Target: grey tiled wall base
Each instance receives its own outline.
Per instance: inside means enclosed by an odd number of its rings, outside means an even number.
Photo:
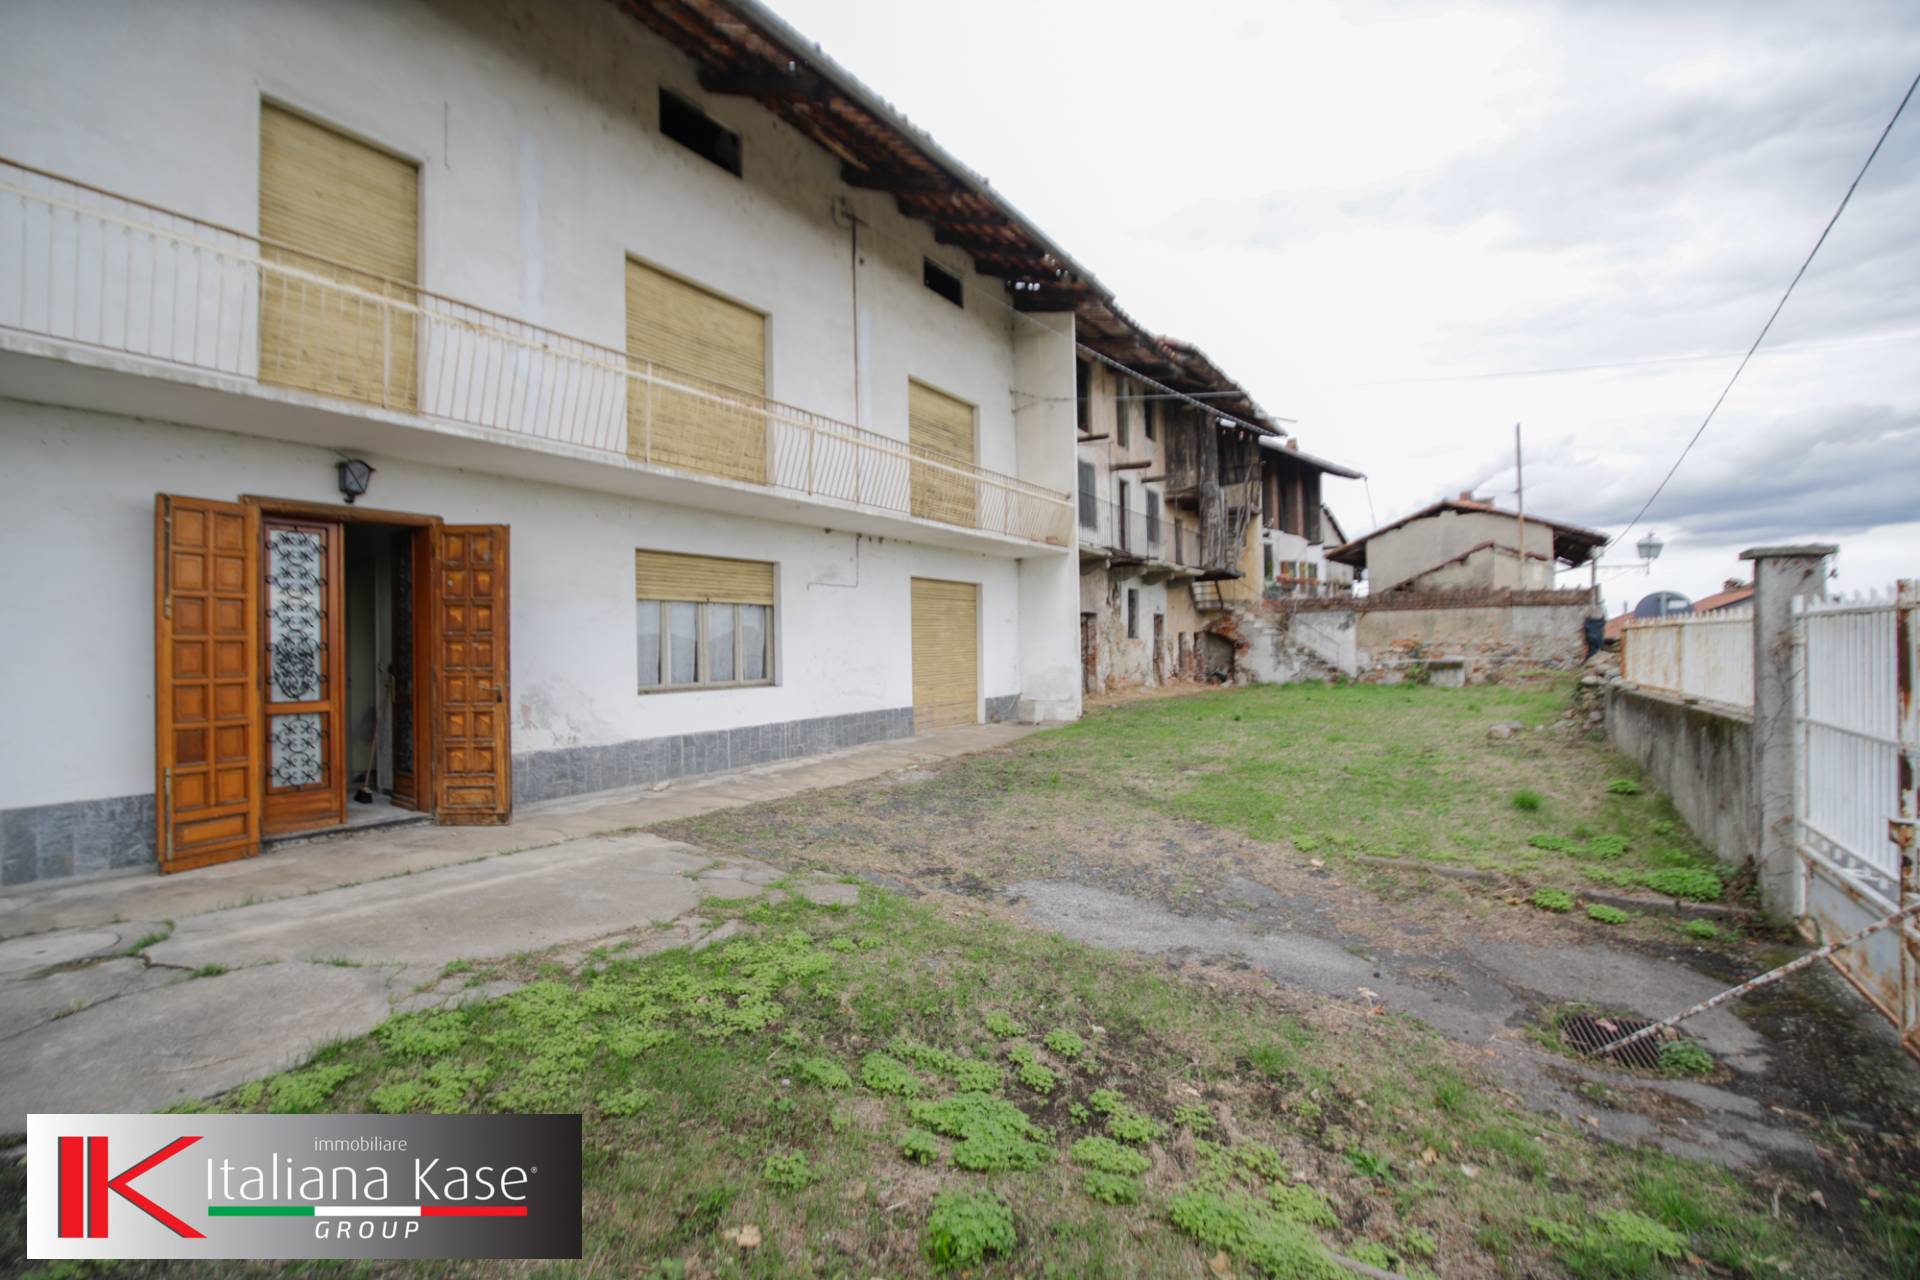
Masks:
[[[802,757],[871,742],[912,737],[915,729],[911,707],[890,709],[602,745],[515,754],[514,759],[514,802],[519,805]],[[0,887],[155,866],[155,797],[145,794],[0,810]],[[1011,721],[1016,716],[1017,694],[986,699],[987,722]]]
[[[152,794],[137,795],[39,805],[0,811],[0,886],[15,886],[46,880],[153,866],[156,817]]]
[[[662,781],[812,755],[869,742],[913,736],[912,709],[908,707],[624,742],[515,754],[513,764],[515,805]]]

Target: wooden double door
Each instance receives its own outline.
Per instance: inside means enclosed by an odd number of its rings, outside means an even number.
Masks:
[[[504,823],[511,815],[508,712],[508,530],[502,525],[448,525],[436,519],[268,501],[223,502],[160,494],[156,503],[156,732],[157,854],[161,871],[175,871],[253,855],[265,837],[342,825],[348,805],[344,551],[347,521],[379,525],[391,539],[390,659],[374,678],[392,736],[388,775],[394,800],[448,823]]]

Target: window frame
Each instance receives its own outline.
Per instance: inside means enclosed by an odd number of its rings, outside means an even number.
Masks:
[[[775,668],[777,615],[777,606],[724,601],[696,601],[636,598],[636,607],[651,604],[659,609],[660,682],[654,685],[637,685],[637,693],[643,695],[743,688],[771,687],[777,684],[777,672]],[[710,667],[709,609],[726,608],[733,610],[733,669],[737,674],[745,670],[746,649],[740,611],[744,608],[766,609],[763,662],[766,674],[763,678],[714,681],[707,678]],[[690,604],[696,608],[696,632],[694,642],[695,677],[692,682],[675,683],[670,680],[673,647],[668,622],[667,605]],[[636,650],[635,679],[639,679],[638,654]],[[636,611],[636,646],[638,640]]]
[[[1139,640],[1139,588],[1128,587],[1126,597],[1126,638],[1130,640]]]
[[[1114,380],[1115,428],[1115,446],[1121,449],[1131,449],[1129,401],[1124,382],[1117,376]]]

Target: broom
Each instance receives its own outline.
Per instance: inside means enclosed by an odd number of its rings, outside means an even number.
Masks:
[[[373,786],[377,784],[378,754],[381,738],[382,712],[382,700],[392,695],[392,673],[389,667],[381,688],[381,696],[376,696],[368,767],[361,776],[360,785],[353,798],[356,803],[371,804],[374,800]]]

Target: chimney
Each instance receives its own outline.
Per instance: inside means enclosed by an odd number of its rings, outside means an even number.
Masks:
[[[1458,496],[1458,500],[1464,502],[1475,501],[1471,490],[1461,490]]]
[[[1294,438],[1289,438],[1286,443],[1286,446],[1289,450],[1297,452],[1299,448],[1298,440]]]

